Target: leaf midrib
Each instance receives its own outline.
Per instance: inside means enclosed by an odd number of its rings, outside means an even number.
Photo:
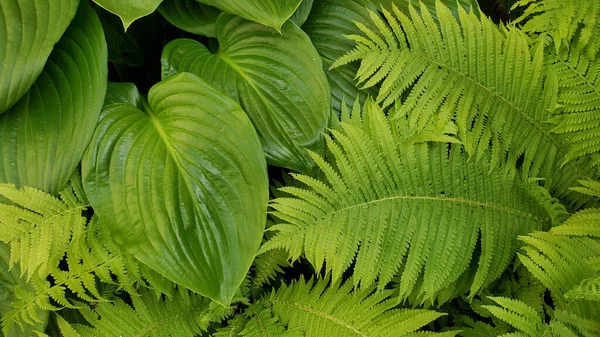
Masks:
[[[446,201],[451,203],[467,205],[473,207],[478,206],[496,211],[514,215],[526,219],[531,219],[541,223],[549,221],[547,219],[543,219],[531,213],[526,212],[510,208],[495,204],[459,198],[451,197],[414,196],[392,196],[364,202],[342,208],[326,214],[328,216],[362,206],[395,200],[426,200],[442,202]]]
[[[273,302],[272,303],[300,310],[314,315],[325,319],[337,325],[341,326],[350,331],[363,337],[369,337],[369,336],[357,328],[346,322],[339,319],[334,316],[318,310],[310,306],[304,305],[295,302],[291,302],[280,300],[274,299],[270,301]]]

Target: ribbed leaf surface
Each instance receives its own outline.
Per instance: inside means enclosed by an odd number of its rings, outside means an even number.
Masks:
[[[202,4],[194,0],[167,0],[162,3],[158,9],[163,16],[170,22],[177,27],[188,32],[209,37],[216,37],[216,22],[221,11],[216,8]]]
[[[105,95],[107,82],[107,49],[102,26],[94,11],[84,1],[81,5],[75,18],[61,40],[56,45],[43,71],[23,98],[0,117],[0,182],[10,183],[19,186],[29,186],[55,194],[64,188],[79,163],[90,140],[99,117]]]
[[[323,71],[321,61],[309,39],[293,22],[287,22],[282,28],[282,35],[267,27],[230,15],[223,14],[217,21],[217,37],[219,41],[219,50],[214,55],[203,45],[193,40],[179,39],[170,43],[164,48],[162,57],[163,69],[163,78],[175,72],[190,72],[200,76],[222,89],[233,98],[237,99],[252,121],[261,139],[268,163],[272,165],[290,168],[304,172],[311,170],[314,165],[307,154],[306,148],[321,154],[323,150],[323,141],[322,134],[327,126],[330,113],[329,87]]]
[[[77,11],[79,0],[1,0],[0,5],[0,113],[4,112],[19,100],[29,89],[43,69],[55,43],[59,40]]]
[[[271,0],[198,0],[199,2],[219,8],[225,11],[266,26],[274,28],[278,31],[281,31],[283,25],[293,14],[300,5],[303,0],[279,0],[275,1]]]
[[[171,77],[154,86],[150,91],[143,111],[127,103],[112,103],[105,106],[102,118],[82,163],[82,173],[86,192],[94,209],[104,220],[115,240],[140,260],[169,279],[194,291],[227,305],[246,274],[260,243],[265,222],[268,187],[265,161],[258,137],[242,108],[221,91],[192,74],[182,73]]]

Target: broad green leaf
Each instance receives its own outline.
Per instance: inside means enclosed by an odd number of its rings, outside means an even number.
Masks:
[[[86,2],[82,2],[75,18],[60,41],[56,45],[43,71],[23,98],[0,117],[0,182],[33,187],[54,194],[63,189],[79,163],[90,140],[101,110],[106,90],[107,76],[107,49],[102,27],[95,13]]]
[[[298,8],[290,18],[290,20],[297,24],[295,25],[301,26],[304,24],[308,17],[310,13],[314,3],[314,0],[303,0],[301,4]]]
[[[210,37],[216,37],[216,22],[221,12],[219,9],[206,5],[200,3],[194,0],[165,0],[158,9],[163,16],[173,25],[185,31],[195,34]]]
[[[333,109],[339,116],[343,97],[347,103],[352,103],[357,97],[362,104],[368,95],[376,96],[375,89],[359,90],[354,78],[359,66],[358,62],[352,63],[330,70],[328,69],[335,61],[353,48],[355,44],[344,35],[361,33],[354,22],[360,22],[370,28],[375,29],[369,16],[369,12],[365,6],[368,2],[361,0],[316,0],[310,15],[302,28],[307,34],[321,57],[331,89],[331,96]]]
[[[154,12],[163,0],[94,0],[94,2],[103,8],[119,17],[123,24],[124,30],[127,30],[134,21],[140,18],[148,15]]]
[[[300,5],[303,0],[197,0],[200,2],[211,6],[216,7],[228,12],[275,29],[280,33],[284,23],[289,19]]]
[[[220,48],[214,55],[203,45],[194,40],[180,39],[171,42],[164,48],[162,57],[163,71],[163,78],[175,72],[190,72],[200,76],[222,89],[233,98],[237,99],[252,121],[260,137],[269,164],[307,172],[311,170],[314,165],[306,149],[323,154],[323,140],[322,135],[327,125],[330,112],[329,88],[319,56],[306,35],[292,22],[288,21],[282,28],[282,36],[272,29],[228,14],[222,14],[217,23],[217,36]]]
[[[76,12],[79,0],[1,0],[0,5],[0,113],[4,112],[19,100],[29,89],[43,69],[55,43],[60,39]]]
[[[11,302],[16,301],[16,294],[20,289],[28,291],[33,291],[33,287],[20,277],[20,271],[18,265],[9,270],[10,254],[10,248],[5,244],[0,242],[0,317],[4,317],[4,315],[12,309]],[[49,314],[47,311],[36,309],[35,314],[39,321],[35,322],[33,320],[31,325],[13,326],[5,326],[3,321],[3,331],[0,331],[0,336],[13,337],[27,337],[34,336],[34,329],[43,332],[47,324]]]
[[[260,243],[265,224],[268,187],[265,161],[258,137],[247,116],[237,103],[217,88],[190,73],[180,73],[160,82],[150,90],[143,111],[129,104],[131,95],[124,95],[124,102],[109,103],[104,108],[101,120],[82,162],[82,172],[85,190],[94,209],[107,225],[113,238],[141,261],[172,281],[225,305],[229,304],[249,269]],[[110,88],[110,100],[119,96]]]

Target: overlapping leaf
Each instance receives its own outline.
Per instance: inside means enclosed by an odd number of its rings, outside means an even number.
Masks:
[[[163,0],[95,0],[93,1],[103,8],[116,15],[121,19],[124,29],[127,30],[130,25],[136,20],[150,14],[156,10]]]
[[[293,14],[300,5],[303,0],[279,0],[275,1],[271,0],[198,0],[199,2],[216,7],[228,12],[275,29],[280,32],[284,24]]]
[[[51,52],[54,45],[61,37],[77,11],[78,0],[3,0],[0,4],[0,114],[5,111],[18,101],[28,90],[41,72]]]
[[[216,22],[221,11],[213,7],[202,4],[194,0],[166,0],[158,8],[161,14],[170,22],[177,27],[188,32],[209,37],[216,37]]]
[[[260,143],[251,122],[238,104],[212,85],[189,73],[181,73],[173,76],[154,86],[150,91],[143,111],[130,104],[131,100],[106,105],[92,142],[82,162],[82,173],[86,192],[94,209],[105,222],[115,240],[140,260],[167,278],[194,291],[227,305],[247,273],[262,237],[265,221],[268,192],[266,165]],[[120,96],[110,94],[112,102]]]
[[[190,72],[202,77],[215,85],[237,100],[249,116],[259,135],[269,164],[293,169],[305,172],[310,171],[314,166],[305,149],[320,153],[324,150],[322,135],[327,125],[330,113],[329,85],[322,69],[321,61],[310,40],[293,22],[287,22],[282,28],[282,35],[267,27],[225,13],[217,20],[217,32],[219,43],[219,51],[213,54],[203,45],[193,40],[179,39],[168,44],[163,51],[162,59],[163,67],[163,78],[175,72]]]
[[[43,71],[28,92],[10,109],[0,116],[0,157],[2,161],[0,167],[0,182],[33,187],[54,194],[63,189],[76,168],[90,140],[101,110],[106,90],[107,74],[107,48],[101,24],[96,15],[86,2],[82,2],[75,18],[61,40],[56,45]]]

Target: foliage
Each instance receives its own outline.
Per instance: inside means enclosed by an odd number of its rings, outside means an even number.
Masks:
[[[387,336],[539,336],[600,337],[600,0],[507,0],[1,0],[0,11],[0,337],[172,336],[259,337]]]

